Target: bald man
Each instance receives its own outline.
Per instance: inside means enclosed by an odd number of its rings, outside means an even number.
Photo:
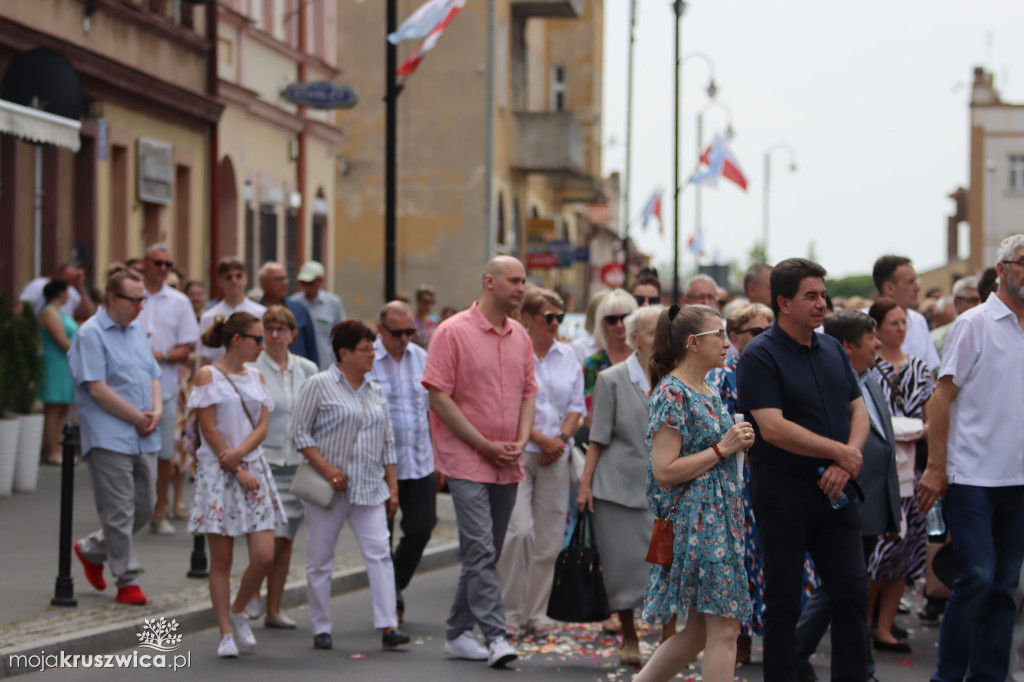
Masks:
[[[521,305],[527,279],[521,261],[502,255],[488,262],[484,270],[482,296],[468,309],[443,322],[432,335],[422,384],[429,392],[436,469],[446,478],[456,512],[462,550],[462,569],[447,622],[445,653],[458,659],[487,660],[491,667],[503,667],[519,656],[505,638],[506,623],[496,566],[516,496],[518,482],[524,479],[522,456],[533,426],[535,383],[532,343],[523,327],[508,316]],[[486,649],[471,633],[477,624],[487,640]]]

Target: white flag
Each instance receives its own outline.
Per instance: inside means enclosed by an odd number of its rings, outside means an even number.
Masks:
[[[466,0],[428,0],[403,22],[396,32],[387,35],[387,40],[393,44],[397,44],[401,41],[425,38],[448,14],[451,8],[455,6],[461,7]]]

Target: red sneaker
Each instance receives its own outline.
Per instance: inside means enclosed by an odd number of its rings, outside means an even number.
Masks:
[[[147,598],[140,588],[136,585],[129,585],[119,589],[118,593],[114,600],[120,603],[132,605],[145,605],[147,602]]]
[[[79,541],[76,541],[73,546],[74,552],[82,564],[86,578],[95,589],[101,591],[106,589],[106,582],[103,576],[103,564],[96,564],[88,561],[82,553],[79,547]]]

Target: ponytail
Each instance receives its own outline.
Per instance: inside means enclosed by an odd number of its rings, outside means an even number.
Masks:
[[[652,396],[663,378],[673,370],[685,356],[687,349],[686,341],[689,336],[700,332],[708,316],[712,315],[721,319],[721,314],[714,308],[704,305],[688,305],[680,306],[674,304],[664,310],[659,316],[655,332],[653,350],[649,364],[650,383]]]
[[[216,316],[213,324],[202,334],[201,341],[205,346],[212,348],[228,348],[234,336],[245,333],[248,328],[254,323],[259,323],[261,319],[247,312],[236,312],[226,319],[220,315]]]

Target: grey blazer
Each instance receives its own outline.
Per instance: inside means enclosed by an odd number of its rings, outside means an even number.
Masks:
[[[872,419],[867,440],[863,450],[863,464],[857,480],[864,493],[865,500],[859,507],[863,536],[872,536],[899,531],[901,517],[899,485],[895,459],[895,443],[891,420],[891,413],[881,388],[874,379],[870,378],[863,384],[868,388],[863,399],[873,401],[881,418],[883,429],[879,432]]]
[[[590,440],[605,446],[598,461],[592,482],[592,493],[595,498],[632,508],[647,509],[646,478],[649,449],[645,441],[648,424],[649,399],[640,386],[630,380],[626,362],[621,362],[599,373],[594,392]]]

